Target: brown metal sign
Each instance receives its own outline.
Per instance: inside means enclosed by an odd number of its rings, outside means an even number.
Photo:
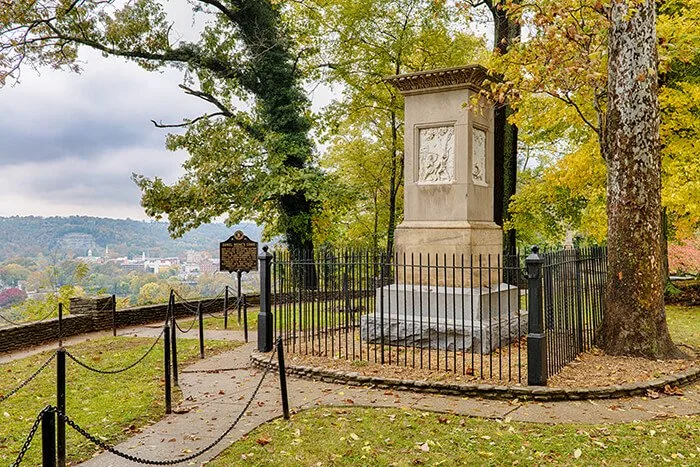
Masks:
[[[244,272],[257,271],[258,261],[258,243],[249,239],[243,232],[239,230],[234,233],[235,234],[225,241],[220,243],[220,271],[237,272]]]

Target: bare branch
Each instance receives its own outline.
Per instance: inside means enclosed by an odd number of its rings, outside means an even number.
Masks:
[[[195,123],[200,120],[207,119],[218,116],[225,116],[224,112],[218,112],[210,114],[205,114],[189,121],[184,122],[180,124],[167,124],[159,123],[152,119],[150,120],[156,128],[178,128],[187,127]]]

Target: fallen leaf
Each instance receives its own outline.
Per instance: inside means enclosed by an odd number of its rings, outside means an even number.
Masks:
[[[429,452],[430,450],[430,448],[427,442],[425,442],[419,446],[420,450],[424,452]]]
[[[262,446],[264,446],[270,443],[272,440],[271,438],[261,437],[256,440],[256,443]]]
[[[663,392],[668,395],[670,395],[683,396],[684,394],[682,390],[677,386],[673,386],[673,387],[668,384],[664,386]]]

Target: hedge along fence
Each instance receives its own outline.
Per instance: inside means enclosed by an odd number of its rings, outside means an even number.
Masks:
[[[167,303],[121,309],[116,310],[113,323],[111,304],[111,296],[92,298],[77,298],[71,299],[71,314],[63,317],[61,333],[63,338],[94,332],[112,329],[113,325],[120,328],[164,321],[168,307]],[[59,334],[59,321],[57,317],[43,321],[28,323],[0,329],[0,353],[14,351],[58,340]],[[198,304],[202,302],[202,311],[206,313],[223,312],[224,298],[208,299],[204,298],[200,300],[192,300],[185,303],[175,303],[175,317],[191,317]],[[255,305],[259,304],[259,295],[247,295],[248,304]],[[229,307],[234,308],[235,300],[229,300]]]

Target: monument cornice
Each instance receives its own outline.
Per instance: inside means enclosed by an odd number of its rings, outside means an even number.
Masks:
[[[424,71],[387,77],[383,80],[391,84],[404,94],[411,94],[437,90],[442,88],[451,89],[467,88],[478,92],[484,89],[484,82],[493,80],[486,69],[480,65],[469,65],[464,66]]]

